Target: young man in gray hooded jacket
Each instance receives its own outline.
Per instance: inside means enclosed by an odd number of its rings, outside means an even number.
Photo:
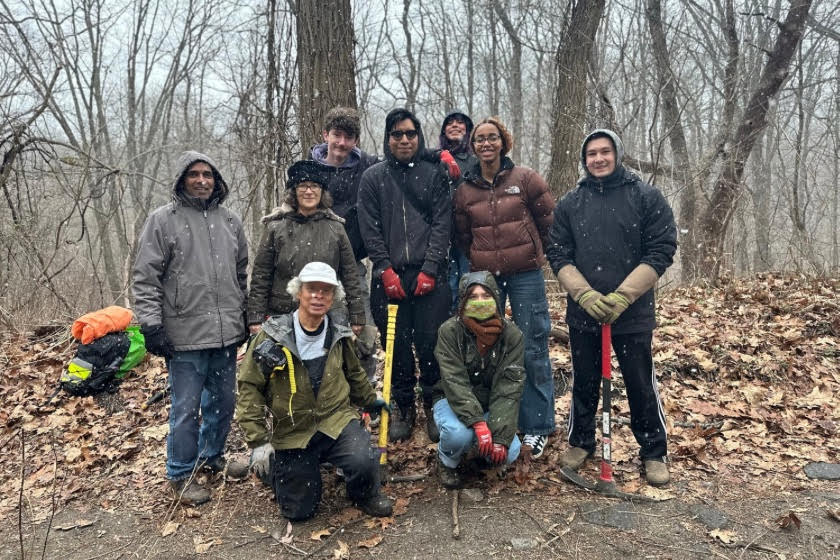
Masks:
[[[150,213],[141,234],[133,274],[134,311],[142,327],[147,350],[166,359],[171,390],[170,429],[167,439],[166,473],[176,497],[186,505],[197,505],[210,500],[210,492],[195,481],[195,473],[200,468],[242,477],[247,473],[247,465],[224,461],[224,447],[234,409],[236,348],[246,338],[245,317],[248,253],[247,242],[240,217],[220,205],[228,195],[228,187],[213,161],[206,155],[196,152],[186,152],[179,158],[171,202]]]
[[[627,390],[631,414],[631,427],[638,442],[647,480],[650,485],[665,485],[669,480],[664,412],[657,388],[651,352],[652,334],[655,326],[654,287],[658,279],[672,263],[676,247],[676,228],[672,211],[661,192],[622,166],[623,144],[616,133],[600,128],[589,134],[582,144],[581,158],[584,174],[575,189],[565,195],[556,205],[550,240],[557,250],[550,254],[551,266],[568,293],[567,321],[569,328],[574,377],[569,426],[569,448],[561,459],[564,466],[578,469],[595,450],[595,422],[600,386],[600,341],[602,324],[611,324],[612,341]]]

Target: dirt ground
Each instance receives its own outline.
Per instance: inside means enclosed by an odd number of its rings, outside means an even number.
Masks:
[[[4,521],[0,559],[21,558],[21,541],[25,558],[57,558],[75,560],[148,558],[249,560],[259,558],[594,558],[615,559],[638,558],[823,559],[840,557],[840,524],[828,514],[840,510],[840,488],[836,482],[792,484],[769,472],[767,477],[749,477],[710,472],[698,485],[675,480],[666,491],[674,498],[658,503],[634,503],[601,497],[566,484],[543,480],[533,491],[493,490],[494,481],[473,477],[459,496],[460,539],[452,536],[452,491],[443,490],[433,476],[419,482],[388,484],[385,491],[397,500],[396,516],[386,519],[369,518],[349,505],[330,471],[324,470],[328,491],[317,518],[293,526],[291,543],[280,542],[286,528],[267,492],[256,479],[239,482],[213,481],[214,501],[195,509],[184,509],[161,499],[149,514],[114,504],[108,509],[80,500],[60,509],[51,520],[11,519]],[[166,490],[161,482],[153,488],[125,488],[125,502],[132,502],[134,492],[164,496]],[[783,529],[778,519],[798,519]]]
[[[696,288],[673,290],[657,305],[660,325],[654,339],[654,359],[667,418],[672,484],[659,491],[647,487],[642,476],[620,375],[613,384],[613,460],[617,484],[625,491],[644,494],[658,502],[615,500],[572,486],[559,475],[559,462],[568,407],[571,361],[562,331],[554,332],[550,350],[556,382],[555,432],[544,456],[535,461],[518,460],[508,471],[471,471],[459,495],[459,538],[453,538],[453,492],[442,489],[433,470],[436,449],[424,435],[422,415],[410,441],[389,447],[389,473],[396,476],[425,475],[421,480],[386,484],[384,491],[396,501],[393,518],[370,519],[349,504],[333,469],[324,467],[325,495],[316,518],[293,526],[290,537],[269,491],[254,478],[238,482],[202,478],[213,490],[213,501],[194,509],[174,504],[164,476],[168,399],[149,404],[149,397],[165,387],[166,376],[161,359],[146,359],[112,396],[49,399],[74,347],[66,328],[0,337],[0,528],[0,560],[54,558],[73,560],[314,558],[333,559],[382,558],[598,558],[620,560],[640,558],[815,559],[840,558],[840,482],[812,480],[804,472],[809,463],[840,463],[840,281],[767,275],[714,290]],[[236,426],[228,439],[228,457],[247,458],[247,450]],[[562,325],[563,303],[551,301],[553,325]],[[594,481],[599,464],[591,460],[580,473]]]

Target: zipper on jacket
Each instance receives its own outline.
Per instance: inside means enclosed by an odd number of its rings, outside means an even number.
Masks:
[[[409,246],[409,237],[407,225],[407,220],[405,202],[405,196],[403,193],[402,200],[403,217],[405,240],[405,248],[406,266],[410,265]],[[405,170],[403,170],[402,177],[403,184],[408,188],[410,187],[406,182],[406,178],[407,179]]]
[[[220,307],[219,292],[218,271],[215,264],[212,264],[213,273],[214,273],[216,306],[219,319],[219,324],[220,340],[223,347],[225,346],[225,342],[223,328],[223,320]],[[204,209],[203,212],[205,220],[205,224],[208,235],[208,242],[210,250],[211,261],[214,261],[213,256],[213,249],[212,234],[208,219],[207,209]]]

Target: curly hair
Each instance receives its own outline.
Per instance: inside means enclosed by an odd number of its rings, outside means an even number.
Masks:
[[[328,132],[334,129],[343,132],[348,135],[358,139],[361,131],[359,114],[357,110],[351,107],[345,107],[339,106],[331,109],[325,117],[324,127],[324,131]]]
[[[322,187],[321,192],[321,197],[317,208],[328,209],[333,206],[333,197],[326,189]],[[290,206],[296,211],[298,210],[299,206],[296,194],[296,188],[290,188],[286,190],[284,202]]]
[[[481,125],[486,124],[490,124],[496,127],[502,140],[502,146],[500,156],[503,157],[512,150],[514,143],[514,139],[512,134],[497,116],[492,116],[486,118],[475,125],[470,136],[470,140],[471,144],[474,144],[476,132]]]

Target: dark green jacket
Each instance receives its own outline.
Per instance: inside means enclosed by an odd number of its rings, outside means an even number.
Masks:
[[[318,261],[328,264],[336,271],[345,291],[351,324],[365,324],[365,314],[362,299],[361,281],[352,248],[344,228],[344,221],[330,210],[320,210],[309,216],[299,214],[285,203],[272,214],[263,218],[266,228],[259,243],[251,275],[251,282],[248,303],[248,324],[262,323],[266,315],[279,315],[292,312],[297,308],[297,304],[286,290],[288,282],[308,263]]]
[[[446,321],[439,329],[435,355],[440,366],[441,384],[448,403],[461,422],[468,426],[484,419],[484,413],[489,412],[487,423],[494,441],[509,447],[517,430],[520,402],[525,380],[524,361],[524,339],[519,329],[510,321],[503,319],[503,329],[496,343],[484,357],[479,354],[475,336],[461,321],[460,314]],[[465,301],[467,289],[474,284],[481,284],[492,291],[498,304],[500,298],[495,281],[490,273],[482,271],[464,275],[459,286],[459,301]]]
[[[238,397],[236,406],[237,418],[249,447],[254,448],[270,441],[275,449],[305,448],[313,435],[319,431],[335,440],[348,423],[359,418],[358,407],[371,405],[377,397],[355,353],[350,328],[330,320],[328,338],[331,342],[317,399],[314,394],[308,372],[300,359],[294,338],[293,314],[285,314],[263,322],[262,330],[250,345],[237,374]],[[267,377],[253,357],[254,347],[267,338],[288,349],[292,357],[296,390],[292,395],[288,366]],[[265,407],[271,410],[271,429],[267,425]]]

